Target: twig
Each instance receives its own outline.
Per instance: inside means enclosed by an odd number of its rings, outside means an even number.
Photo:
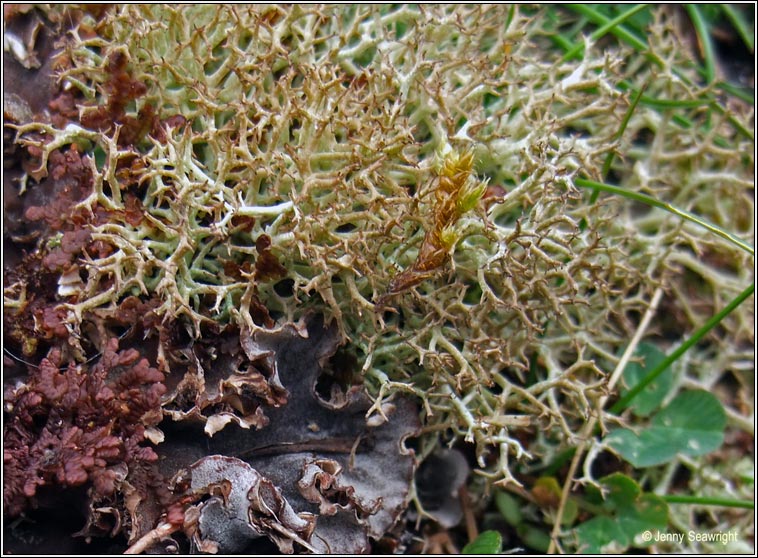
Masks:
[[[464,515],[467,534],[469,542],[475,540],[479,534],[475,518],[471,507],[471,503],[467,487],[464,483],[459,490],[459,497]]]
[[[558,537],[565,508],[576,471],[586,449],[589,438],[592,434],[598,419],[599,415],[590,419],[584,426],[579,436],[579,445],[573,458],[564,484],[554,526],[551,533],[551,540],[548,550],[548,554],[554,554],[556,550]],[[600,414],[631,357],[640,342],[654,315],[664,291],[659,286],[654,293],[651,302],[627,348],[618,363],[608,383],[608,394],[601,397],[599,403],[599,412]]]
[[[140,554],[144,552],[154,544],[159,542],[180,529],[181,525],[177,525],[170,523],[161,523],[155,528],[145,534],[128,548],[124,552],[124,554]]]

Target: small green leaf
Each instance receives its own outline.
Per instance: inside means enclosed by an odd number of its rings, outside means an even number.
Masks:
[[[561,498],[562,490],[556,478],[549,476],[545,476],[537,479],[532,490],[532,494],[536,500],[545,511],[553,512]],[[566,502],[563,512],[561,522],[565,526],[569,526],[575,521],[578,514],[578,506],[575,500],[570,497]],[[551,513],[547,515],[555,515]],[[553,522],[551,517],[551,523]]]
[[[556,478],[551,476],[542,476],[536,480],[532,489],[533,495],[539,500],[546,502],[555,499],[555,501],[559,501],[561,497],[562,489]]]
[[[706,391],[698,390],[681,393],[665,408],[653,417],[651,426],[637,433],[626,429],[618,429],[610,432],[605,441],[624,458],[636,467],[647,467],[669,462],[679,453],[694,456],[704,455],[720,447],[723,442],[726,423],[725,411],[716,397]]]
[[[604,490],[604,507],[611,512],[624,509],[630,505],[639,497],[641,490],[639,486],[634,480],[629,477],[619,473],[616,473],[603,478],[601,482]]]
[[[621,390],[622,395],[629,391],[629,386],[637,386],[647,375],[652,370],[665,360],[666,356],[658,347],[649,343],[640,343],[634,355],[636,359],[641,359],[642,362],[631,361],[623,371],[624,385]],[[631,407],[636,416],[647,417],[658,408],[670,391],[673,383],[673,379],[670,369],[663,371],[656,379],[646,386],[632,402]]]
[[[474,208],[482,197],[487,187],[487,181],[477,181],[473,179],[469,179],[465,184],[458,195],[457,203],[460,214],[464,214]]]
[[[629,540],[619,524],[607,516],[598,516],[580,525],[575,532],[579,542],[578,552],[588,554],[622,553],[628,546]]]
[[[93,155],[95,162],[95,164],[98,170],[102,170],[104,168],[107,157],[107,154],[101,146],[98,145],[94,147]]]
[[[525,522],[520,525],[516,528],[517,535],[522,542],[524,546],[537,552],[543,553],[547,553],[550,543],[550,535],[538,526],[535,526]]]
[[[668,506],[661,498],[653,494],[643,493],[639,485],[632,479],[620,473],[616,473],[600,480],[601,490],[588,487],[587,501],[598,502],[602,511],[595,517],[577,527],[576,532],[580,553],[622,553],[635,542],[635,537],[648,530],[664,530],[668,522]]]
[[[508,524],[515,527],[523,522],[523,515],[521,511],[521,503],[512,495],[504,491],[500,490],[495,494],[495,503],[498,510]]]
[[[634,540],[635,536],[644,532],[644,531],[653,529],[664,530],[668,523],[668,504],[658,496],[653,494],[643,494],[637,500],[634,506],[627,508],[619,513],[618,522],[630,537],[630,545]]]
[[[630,430],[618,429],[610,432],[606,438],[608,445],[614,449],[627,461],[637,467],[647,467],[669,462],[678,452],[678,448],[669,443],[669,432],[651,428],[643,431],[639,435]]]
[[[502,538],[499,532],[491,530],[482,532],[476,539],[468,543],[462,550],[461,554],[498,554],[502,552]]]

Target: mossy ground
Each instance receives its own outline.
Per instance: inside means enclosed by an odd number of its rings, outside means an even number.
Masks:
[[[603,407],[615,394],[612,374],[658,290],[665,293],[643,337],[666,351],[677,346],[753,281],[754,256],[742,247],[754,237],[753,107],[708,74],[705,79],[681,10],[665,7],[638,10],[609,35],[589,35],[616,14],[506,6],[143,6],[129,5],[107,12],[100,21],[85,17],[66,43],[59,63],[60,79],[80,108],[74,123],[23,124],[21,144],[38,148],[41,174],[52,151],[77,149],[85,154],[94,189],[76,207],[94,216],[88,225],[100,251],[81,251],[58,281],[63,320],[75,339],[85,338],[89,316],[116,311],[128,296],[150,304],[160,323],[182,322],[191,338],[210,335],[214,327],[230,324],[252,332],[318,312],[337,324],[348,356],[375,399],[374,414],[398,392],[418,399],[425,431],[417,449],[422,458],[444,444],[470,448],[475,474],[470,487],[477,499],[495,486],[530,491],[540,470],[560,478],[560,457],[583,442],[578,435],[590,419],[604,429],[638,420]],[[743,303],[668,371],[676,377],[670,395],[694,386],[718,393],[735,433],[746,431],[753,405],[754,310]],[[670,466],[644,473],[648,489],[693,488],[706,481],[700,463],[677,458]],[[693,214],[710,225],[711,230],[659,208],[584,189],[591,182],[607,182]],[[624,470],[599,441],[584,463],[583,483],[596,483],[604,467]],[[26,285],[6,285],[6,313],[23,312]],[[709,461],[723,487],[737,482],[726,470],[723,451]],[[554,501],[530,497],[535,514],[550,514]],[[684,484],[671,482],[679,468],[688,472]]]

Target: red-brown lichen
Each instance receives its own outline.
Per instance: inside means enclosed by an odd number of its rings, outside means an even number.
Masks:
[[[273,279],[278,279],[286,276],[287,270],[279,261],[275,255],[271,251],[271,239],[268,235],[262,234],[256,240],[256,250],[258,253],[255,263],[254,279],[257,281],[265,281]]]
[[[73,90],[62,91],[51,100],[48,104],[50,111],[52,123],[57,127],[62,128],[66,126],[69,122],[76,122],[79,118],[78,100],[81,95],[77,95],[77,90]]]
[[[146,86],[137,80],[133,80],[128,70],[128,57],[123,51],[117,51],[109,57],[106,67],[109,77],[102,87],[107,99],[104,105],[83,112],[81,116],[81,122],[84,127],[104,132],[112,132],[116,126],[122,126],[118,142],[122,145],[129,145],[134,143],[142,137],[152,126],[152,122],[146,127],[140,119],[126,115],[126,110],[129,103],[145,94]]]
[[[27,383],[7,389],[4,397],[6,416],[4,431],[4,502],[9,515],[14,516],[38,504],[37,497],[40,487],[57,490],[89,484],[96,498],[112,495],[125,465],[129,468],[154,462],[158,457],[153,449],[144,445],[146,427],[154,426],[161,420],[160,397],[165,391],[163,374],[154,368],[133,349],[118,352],[118,339],[110,339],[97,365],[90,368],[72,363],[61,370],[61,350],[54,348],[38,367],[31,367]]]
[[[45,307],[36,308],[33,312],[35,323],[35,331],[39,332],[44,339],[49,340],[55,338],[64,339],[70,334],[65,325],[65,319],[66,311],[61,307],[43,306]]]

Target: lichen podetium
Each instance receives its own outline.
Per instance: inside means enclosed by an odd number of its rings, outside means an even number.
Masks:
[[[381,412],[382,403],[399,391],[420,397],[426,435],[419,451],[426,454],[442,437],[475,442],[480,473],[502,483],[514,480],[509,460],[569,442],[604,392],[604,379],[651,294],[671,270],[662,253],[674,253],[687,266],[676,220],[633,210],[620,198],[589,205],[573,181],[579,174],[599,181],[607,154],[620,147],[616,133],[629,99],[617,85],[624,79],[634,81],[642,55],[623,46],[606,50],[588,44],[582,60],[545,59],[542,12],[535,8],[478,5],[280,6],[119,5],[97,23],[84,21],[67,42],[59,62],[61,80],[82,111],[68,125],[30,124],[20,127],[22,141],[46,155],[77,143],[92,174],[92,191],[77,208],[93,215],[90,239],[103,249],[77,258],[80,282],[66,283],[61,302],[75,340],[90,313],[114,308],[129,295],[149,301],[160,319],[185,321],[191,336],[200,336],[212,325],[234,324],[253,331],[316,312],[335,322]],[[701,200],[699,186],[679,179],[683,166],[671,157],[691,147],[679,143],[664,157],[653,144],[626,146],[632,159],[615,158],[627,188],[646,188],[663,197]],[[631,138],[645,131],[670,139],[659,113],[640,105],[626,130]],[[687,98],[691,87],[662,70],[645,94]],[[698,172],[716,172],[711,163],[736,173],[727,156],[713,148]],[[679,57],[671,36],[661,36],[663,52]],[[740,261],[734,249],[718,243],[720,257]],[[724,181],[737,199],[744,195],[737,182]],[[744,338],[746,329],[737,322],[733,333]],[[709,146],[711,135],[690,144]],[[531,438],[550,444],[524,445]],[[686,243],[702,242],[690,232]]]

